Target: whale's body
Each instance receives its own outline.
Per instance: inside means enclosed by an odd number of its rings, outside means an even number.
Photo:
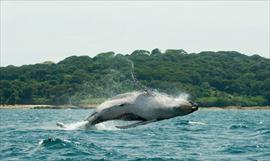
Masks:
[[[184,99],[170,97],[166,95],[162,94],[150,94],[146,92],[129,92],[131,93],[126,93],[118,95],[104,102],[96,108],[95,112],[86,119],[88,122],[87,127],[94,125],[101,122],[112,120],[130,120],[128,121],[134,120],[141,121],[140,124],[172,118],[177,116],[181,116],[186,115],[195,111],[199,108],[197,105]]]
[[[173,117],[186,115],[191,113],[197,110],[198,108],[197,104],[191,102],[184,99],[171,97],[167,95],[158,93],[150,94],[147,92],[129,92],[131,93],[126,93],[115,96],[104,102],[98,106],[95,110],[95,112],[90,115],[86,120],[87,122],[86,127],[90,127],[96,124],[107,121],[112,120],[120,120],[137,121],[141,121],[130,125],[118,127],[119,128],[126,128],[133,127],[144,124],[156,121],[173,118]],[[64,124],[58,123],[57,125],[64,128]]]

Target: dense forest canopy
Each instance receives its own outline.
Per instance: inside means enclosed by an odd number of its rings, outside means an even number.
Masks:
[[[198,102],[203,106],[218,106],[237,105],[241,106],[270,105],[270,60],[257,55],[251,56],[247,56],[234,51],[227,51],[213,52],[209,51],[198,53],[188,53],[182,49],[178,50],[170,49],[162,53],[159,49],[155,49],[150,52],[145,50],[137,50],[129,55],[116,54],[113,52],[102,53],[92,58],[88,56],[71,56],[57,63],[48,61],[40,64],[30,65],[25,65],[18,67],[12,65],[0,68],[0,104],[77,104],[98,103],[106,98],[113,96],[120,93],[135,90],[141,90],[134,83],[131,74],[132,69],[130,61],[134,62],[134,72],[140,83],[150,88],[173,95],[178,95],[182,93],[188,93],[192,99]]]

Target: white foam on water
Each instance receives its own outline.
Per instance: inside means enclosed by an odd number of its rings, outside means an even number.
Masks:
[[[188,121],[189,124],[202,125],[206,125],[206,123],[193,121]]]
[[[108,121],[100,123],[97,124],[90,127],[90,129],[103,130],[113,131],[118,130],[122,130],[116,127],[119,126],[130,124],[135,122],[133,121],[122,121],[116,120],[118,121],[112,120],[114,121]],[[68,130],[75,130],[86,129],[85,125],[89,122],[87,121],[79,121],[81,122],[77,122],[68,124],[63,124],[63,127],[58,127],[58,129],[66,130],[70,131]],[[60,124],[62,124],[61,122]]]
[[[43,144],[44,140],[40,140],[38,143],[39,146]]]

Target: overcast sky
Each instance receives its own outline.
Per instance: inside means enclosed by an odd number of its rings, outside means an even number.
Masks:
[[[184,49],[188,52],[213,51],[218,51],[223,50],[230,51],[234,50],[249,55],[257,54],[269,58],[269,1],[249,2],[238,1],[220,2],[207,1],[199,2],[178,2],[174,1],[168,2],[155,2],[151,1],[145,2],[140,1],[136,2],[107,1],[97,2],[84,1],[76,2],[61,1],[57,2],[39,2],[27,1],[23,2],[13,1],[1,1],[1,66],[31,64],[39,63],[50,60],[50,61],[57,62],[71,55],[85,55],[94,56],[98,53],[108,51],[114,51],[117,53],[129,54],[136,49],[142,49],[151,50],[155,48],[159,48],[163,51],[170,48]]]

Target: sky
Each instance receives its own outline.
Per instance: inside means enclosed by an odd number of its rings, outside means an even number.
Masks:
[[[266,58],[270,58],[269,39],[269,9],[270,1],[221,1],[217,2],[213,1],[171,1],[167,2],[163,1],[131,1],[127,2],[121,1],[81,1],[77,2],[73,1],[40,1],[36,2],[32,1],[1,1],[1,66],[13,65],[17,66],[29,64],[41,63],[45,61],[49,61],[58,62],[71,55],[87,55],[92,57],[102,52],[113,51],[117,53],[128,54],[137,49],[151,50],[158,47],[162,52],[168,49],[183,49],[190,53],[197,53],[201,51],[237,51],[247,55],[252,55],[257,54]]]

